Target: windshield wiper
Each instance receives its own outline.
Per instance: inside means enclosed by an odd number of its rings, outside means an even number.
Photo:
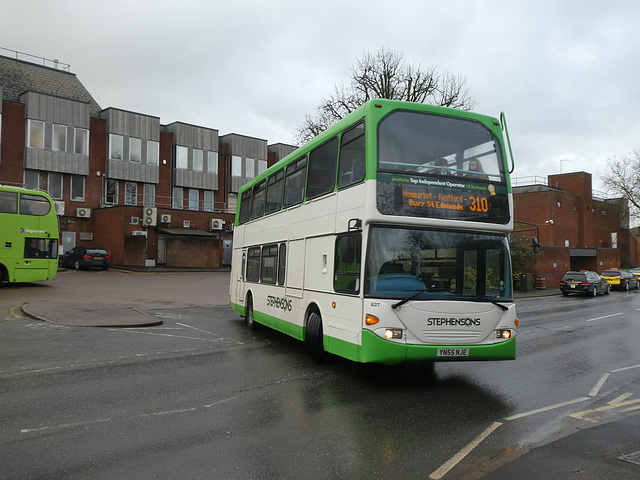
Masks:
[[[499,307],[503,310],[506,311],[508,310],[508,307],[502,304],[497,301],[492,299],[485,296],[473,296],[474,301],[490,302]]]
[[[429,290],[425,288],[425,289],[421,290],[416,293],[411,295],[396,303],[392,305],[392,309],[395,309],[406,303],[411,300],[423,293],[427,292]]]

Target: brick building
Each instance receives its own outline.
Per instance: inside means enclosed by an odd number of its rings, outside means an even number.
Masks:
[[[529,185],[513,187],[515,230],[513,238],[537,236],[541,245],[540,252],[532,261],[529,268],[534,278],[544,278],[545,286],[557,286],[565,271],[586,269],[601,272],[606,269],[637,265],[640,240],[629,227],[628,202],[624,199],[605,199],[593,194],[591,174],[583,172],[548,175],[547,180]]]
[[[230,263],[236,200],[239,187],[294,150],[293,146],[282,144],[268,146],[265,140],[234,134],[219,136],[217,129],[191,125],[178,121],[164,125],[158,117],[111,107],[103,109],[66,65],[38,58],[39,64],[19,59],[16,51],[16,58],[0,55],[0,183],[47,190],[56,201],[61,231],[60,248],[65,252],[77,245],[99,245],[111,251],[112,263],[117,265],[216,268]]]

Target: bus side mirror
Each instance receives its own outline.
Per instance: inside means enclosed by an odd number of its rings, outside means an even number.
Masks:
[[[539,253],[541,245],[535,237],[532,237],[532,248],[534,253]]]

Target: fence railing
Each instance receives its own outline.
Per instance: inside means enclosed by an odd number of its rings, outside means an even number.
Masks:
[[[132,195],[124,193],[116,195],[108,195],[101,197],[100,202],[101,206],[131,206],[165,208],[175,210],[198,212],[220,213],[235,214],[237,205],[226,202],[220,202],[216,201],[210,202],[202,200],[195,202],[190,202],[189,199],[182,199],[182,204],[181,206],[170,197],[162,196],[147,197],[143,194],[137,194],[134,199]]]
[[[15,50],[0,47],[0,52],[9,52],[11,56],[15,56],[16,60],[21,60],[28,61],[32,63],[41,63],[43,66],[65,71],[70,72],[70,65],[62,62],[56,59],[49,59],[26,53]]]

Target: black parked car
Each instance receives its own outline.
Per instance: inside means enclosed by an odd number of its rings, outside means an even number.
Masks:
[[[99,247],[85,247],[77,246],[60,256],[59,265],[66,268],[73,268],[77,270],[84,268],[98,267],[103,270],[107,270],[111,263],[111,258],[110,254],[106,249]]]
[[[580,272],[567,272],[564,276],[560,283],[560,289],[563,295],[568,295],[572,293],[595,296],[599,293],[608,294],[610,293],[610,284],[594,271],[582,271]]]
[[[640,279],[631,272],[627,270],[613,269],[602,271],[601,276],[607,280],[612,286],[612,287],[628,291],[630,289],[636,289],[640,288]]]

